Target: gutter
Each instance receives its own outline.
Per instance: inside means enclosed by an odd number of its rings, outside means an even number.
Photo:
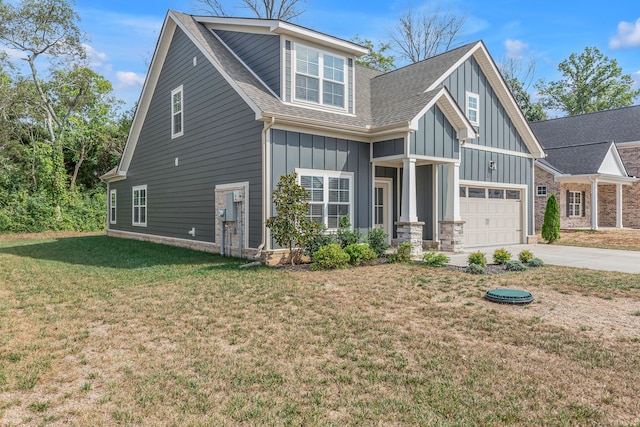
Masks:
[[[271,117],[271,122],[265,122],[264,127],[261,133],[262,143],[262,220],[262,241],[257,250],[255,258],[258,259],[262,256],[262,252],[266,244],[267,235],[266,226],[268,203],[269,199],[267,193],[268,190],[267,185],[267,160],[266,156],[267,150],[267,132],[272,128],[275,123],[275,117]]]

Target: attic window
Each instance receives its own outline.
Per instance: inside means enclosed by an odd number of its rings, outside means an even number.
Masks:
[[[471,92],[466,92],[466,109],[467,117],[470,123],[475,126],[479,126],[479,95]]]
[[[295,48],[295,99],[301,101],[345,109],[345,86],[346,62],[345,58],[302,45],[296,43]]]

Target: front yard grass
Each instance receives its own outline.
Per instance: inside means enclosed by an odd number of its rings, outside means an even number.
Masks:
[[[640,229],[608,229],[590,230],[561,230],[560,239],[554,242],[555,245],[568,246],[591,247],[596,248],[625,250],[640,251]],[[542,244],[544,239],[540,239]]]
[[[328,272],[285,272],[267,268],[238,269],[240,261],[189,250],[101,236],[50,237],[42,239],[0,241],[0,425],[10,425],[424,425],[634,425],[640,422],[640,315],[640,282],[636,275],[553,267],[495,276],[477,276],[414,265],[390,264]],[[510,287],[532,291],[536,302],[524,307],[492,304],[481,298],[488,289]]]

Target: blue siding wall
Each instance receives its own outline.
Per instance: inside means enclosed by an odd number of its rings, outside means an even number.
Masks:
[[[416,192],[418,196],[417,199],[417,215],[419,221],[425,222],[423,229],[423,240],[432,240],[433,232],[433,165],[416,166]]]
[[[419,119],[419,129],[411,134],[410,146],[411,154],[435,157],[455,159],[459,159],[459,142],[456,137],[456,131],[446,118],[438,106],[434,106]]]
[[[397,168],[377,166],[375,168],[375,176],[378,178],[389,178],[393,180],[392,186],[393,209],[392,207],[393,217],[391,219],[392,239],[397,237],[395,222],[399,213],[398,198],[398,189]]]
[[[280,97],[281,76],[280,71],[281,66],[280,45],[280,37],[276,35],[266,35],[245,33],[230,31],[216,30],[216,32],[223,41],[239,57]]]
[[[292,172],[297,168],[352,172],[354,173],[354,227],[360,229],[366,236],[367,230],[371,228],[372,192],[372,174],[369,156],[369,144],[365,143],[302,133],[279,130],[272,130],[271,157],[271,181],[273,189],[281,176]]]
[[[373,145],[373,157],[376,158],[391,156],[403,155],[405,150],[404,138],[399,138],[395,139],[376,142]]]
[[[117,225],[112,225],[111,229],[209,242],[214,242],[215,207],[214,202],[214,187],[219,184],[249,181],[249,245],[254,248],[261,243],[261,123],[255,121],[255,114],[204,57],[180,29],[176,29],[129,168],[126,180],[112,183],[111,188],[117,190]],[[171,91],[183,84],[184,98],[184,135],[171,140]],[[147,227],[132,227],[132,186],[147,184]],[[193,227],[197,228],[195,239],[186,233]],[[194,56],[199,59],[195,67],[192,62]]]
[[[468,141],[475,144],[522,152],[529,152],[522,139],[481,69],[475,58],[471,57],[449,76],[443,83],[450,91],[464,112],[466,108],[466,91],[478,94],[480,98],[479,112],[480,116],[480,124],[477,128],[481,137]]]

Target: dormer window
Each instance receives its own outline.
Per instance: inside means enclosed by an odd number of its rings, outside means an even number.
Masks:
[[[302,45],[296,43],[295,50],[295,100],[345,109],[345,86],[346,62],[345,58]]]

